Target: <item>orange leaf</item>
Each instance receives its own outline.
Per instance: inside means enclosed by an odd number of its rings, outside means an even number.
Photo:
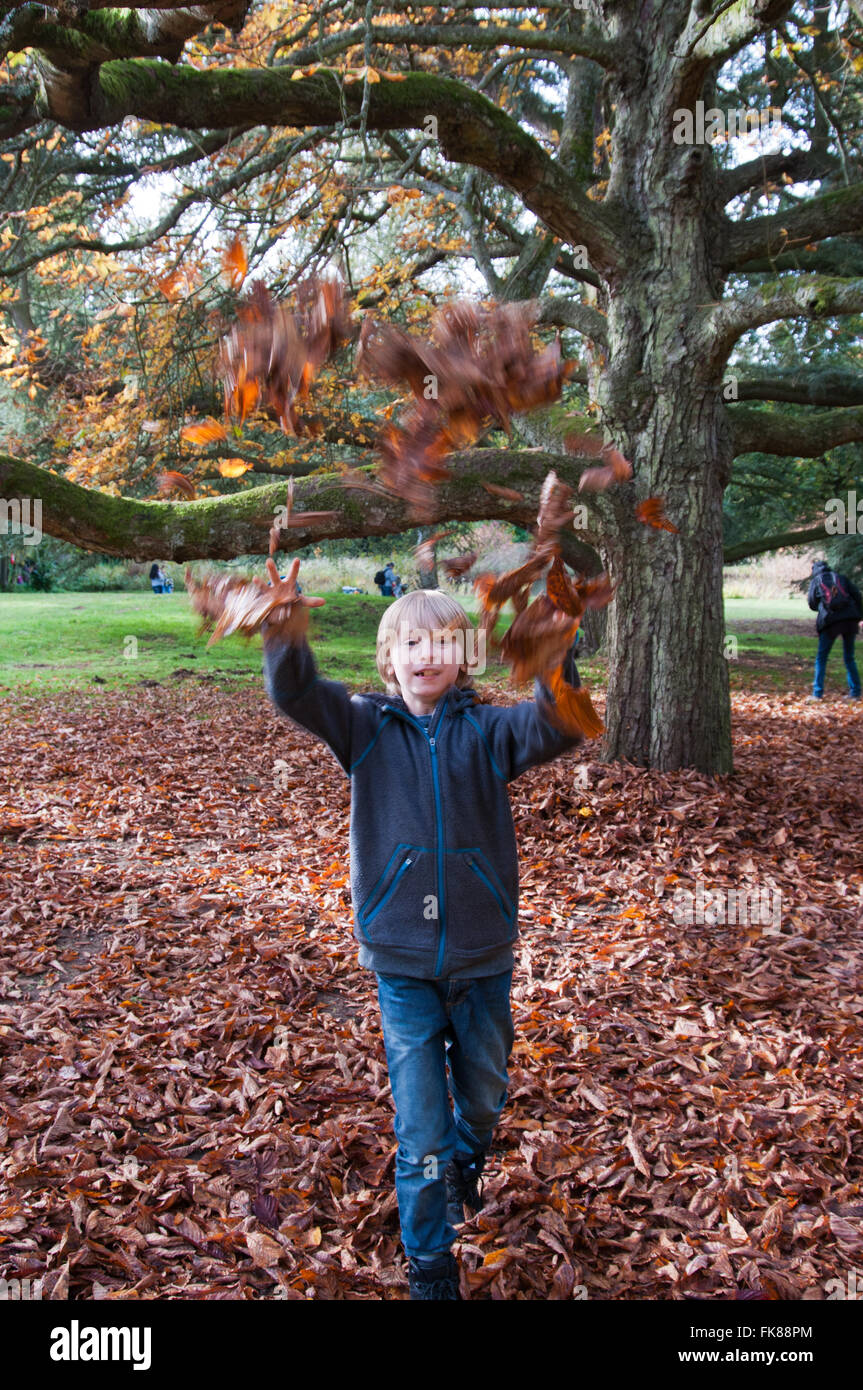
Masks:
[[[205,444],[217,440],[225,440],[227,436],[224,426],[211,417],[207,417],[205,421],[197,425],[187,426],[181,430],[181,438],[196,444]]]
[[[243,459],[237,458],[228,458],[221,461],[218,466],[220,475],[227,478],[233,478],[241,476],[247,471],[251,470],[252,465]]]
[[[566,733],[581,733],[585,738],[595,738],[603,732],[605,727],[601,718],[593,706],[589,693],[583,685],[575,689],[564,680],[562,666],[559,666],[551,676],[549,687],[555,701],[552,711],[552,719]]]
[[[247,255],[238,233],[223,255],[223,266],[229,274],[232,287],[238,289],[242,284],[248,269]]]
[[[664,499],[660,497],[653,497],[644,500],[636,506],[635,515],[639,521],[656,529],[662,529],[674,533],[679,533],[678,528],[667,519],[664,514]]]
[[[173,271],[168,275],[161,278],[157,279],[156,283],[158,288],[170,301],[175,302],[180,296],[180,289],[182,282],[182,277],[179,271]]]

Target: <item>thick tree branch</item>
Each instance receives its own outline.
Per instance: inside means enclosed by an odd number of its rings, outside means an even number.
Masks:
[[[732,421],[735,457],[750,453],[761,453],[790,457],[816,458],[838,445],[863,440],[863,408],[840,410],[814,415],[800,415],[765,411],[732,405],[728,410]]]
[[[285,484],[281,482],[215,499],[173,503],[141,501],[87,489],[19,459],[0,454],[0,499],[41,499],[43,532],[84,548],[133,559],[228,559],[240,554],[265,554],[276,511],[285,505]],[[574,487],[583,469],[595,465],[595,459],[534,450],[480,449],[454,454],[449,461],[452,479],[435,490],[432,522],[501,519],[526,527],[535,523],[542,483],[550,468]],[[401,500],[342,485],[341,474],[317,475],[295,482],[293,515],[298,518],[302,511],[334,510],[334,518],[305,527],[293,526],[282,534],[282,548],[293,551],[319,539],[398,534],[416,524]],[[524,494],[519,503],[490,495],[482,482],[502,482]],[[589,544],[598,538],[590,528],[581,528],[578,537]]]
[[[579,185],[520,125],[481,94],[457,80],[414,72],[397,81],[385,77],[367,88],[366,130],[420,129],[431,115],[437,120],[439,145],[447,159],[481,168],[521,195],[526,206],[557,236],[567,242],[585,246],[592,266],[601,273],[610,273],[622,260],[627,235],[622,215],[590,200]],[[55,110],[48,89],[41,99],[40,113],[80,131],[116,125],[129,115],[167,125],[201,129],[232,127],[242,129],[262,124],[312,129],[358,117],[363,100],[363,83],[343,84],[336,73],[323,69],[293,82],[290,70],[231,69],[202,71],[146,60],[105,62],[91,78],[86,108],[71,117],[66,109]],[[0,128],[17,120],[6,88],[0,108]]]
[[[863,405],[863,373],[849,369],[826,367],[822,369],[808,369],[796,368],[786,372],[776,372],[759,375],[752,374],[737,380],[737,401],[766,400],[821,406],[846,406]]]
[[[754,555],[785,548],[810,544],[814,541],[831,539],[824,523],[820,524],[798,531],[786,532],[739,543],[725,548],[723,557],[725,564],[731,564]]]
[[[777,274],[787,270],[847,277],[863,277],[863,240],[837,237],[820,243],[816,250],[796,249],[777,256],[757,259],[747,262],[743,273],[747,276],[763,273]]]
[[[711,362],[724,362],[735,342],[746,332],[759,326],[786,318],[801,317],[815,319],[863,312],[863,278],[849,281],[830,277],[806,276],[795,280],[779,278],[704,309],[700,337],[705,355]]]
[[[774,257],[793,248],[843,233],[863,232],[863,181],[807,199],[797,207],[764,217],[737,224],[727,221],[725,243],[720,263],[724,271],[741,268],[757,257]]]
[[[608,346],[607,323],[604,315],[590,306],[575,301],[562,298],[548,298],[541,300],[538,324],[570,328],[580,333],[585,337],[604,346]]]
[[[836,171],[839,166],[837,159],[825,152],[795,149],[786,154],[781,152],[754,158],[721,173],[718,178],[719,201],[723,205],[752,188],[774,184],[786,174],[795,182],[809,181]]]
[[[525,30],[514,24],[494,24],[481,28],[475,22],[468,25],[447,23],[436,25],[427,23],[410,26],[399,26],[380,24],[359,24],[331,34],[321,41],[280,53],[279,63],[303,66],[327,60],[334,55],[363,45],[368,31],[373,47],[408,45],[419,48],[440,48],[451,51],[460,47],[491,51],[510,45],[533,52],[586,57],[606,68],[613,67],[619,51],[595,30],[587,29],[581,33],[571,30],[549,29]]]
[[[693,33],[681,56],[716,67],[738,52],[765,30],[783,18],[793,8],[793,0],[720,0],[714,12],[702,20],[700,12],[692,14]]]

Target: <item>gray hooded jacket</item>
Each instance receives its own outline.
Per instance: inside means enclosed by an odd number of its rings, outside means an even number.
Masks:
[[[266,692],[279,710],[327,743],[351,781],[350,878],[359,963],[379,972],[433,979],[492,975],[512,968],[518,909],[518,868],[515,832],[506,784],[531,767],[547,762],[584,741],[562,733],[547,719],[548,692],[536,681],[535,699],[508,708],[477,703],[476,692],[452,686],[436,705],[427,730],[411,713],[401,697],[375,693],[351,695],[342,684],[320,677],[308,645],[271,640],[263,650]]]

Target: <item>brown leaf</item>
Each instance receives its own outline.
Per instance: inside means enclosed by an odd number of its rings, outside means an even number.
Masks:
[[[194,483],[188,478],[176,471],[163,471],[158,478],[158,491],[160,496],[166,496],[175,491],[179,491],[190,500],[195,499],[196,491]]]
[[[255,1265],[261,1268],[267,1269],[273,1267],[286,1258],[287,1252],[281,1244],[266,1234],[258,1232],[247,1232],[245,1238],[249,1252]]]

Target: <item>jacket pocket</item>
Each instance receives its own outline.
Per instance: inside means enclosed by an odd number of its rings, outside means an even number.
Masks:
[[[357,921],[363,936],[370,944],[391,946],[412,950],[434,948],[438,924],[437,899],[435,892],[434,854],[422,847],[400,844],[391,856],[382,874],[358,913]]]
[[[459,954],[479,953],[490,948],[508,943],[515,938],[517,913],[512,898],[482,851],[477,848],[467,848],[448,853],[447,902],[448,939],[450,948]]]

